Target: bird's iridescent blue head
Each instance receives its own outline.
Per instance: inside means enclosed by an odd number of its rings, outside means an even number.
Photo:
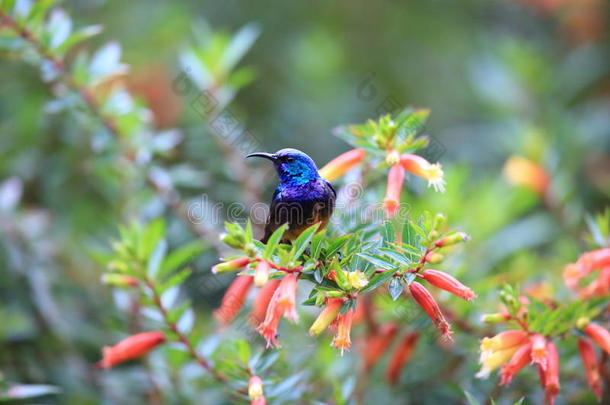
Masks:
[[[306,154],[296,149],[288,148],[280,150],[273,154],[265,153],[252,153],[246,157],[262,157],[272,161],[280,179],[280,183],[287,184],[303,184],[318,179],[319,175],[315,162]]]

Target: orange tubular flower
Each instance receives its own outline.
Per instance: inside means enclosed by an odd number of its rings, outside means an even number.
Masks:
[[[588,384],[598,401],[601,401],[602,397],[602,389],[600,371],[600,366],[592,343],[588,339],[582,338],[578,340],[578,347],[587,377]]]
[[[559,376],[559,358],[557,349],[554,343],[548,342],[546,347],[547,355],[545,375],[544,385],[545,391],[545,396],[548,404],[552,405],[554,404],[554,400],[560,389]]]
[[[450,326],[433,297],[426,288],[417,282],[412,282],[409,286],[410,293],[415,300],[431,319],[437,327],[441,331],[442,337],[448,340],[452,340]]]
[[[251,401],[251,405],[265,405],[266,401],[264,396],[262,380],[257,376],[252,376],[249,381],[248,388],[248,394]]]
[[[535,334],[530,337],[530,342],[532,346],[531,355],[533,363],[539,364],[542,369],[546,371],[547,364],[547,360],[548,356],[547,349],[548,346],[545,337],[539,334]]]
[[[419,332],[411,332],[405,336],[405,337],[400,343],[393,355],[390,363],[386,372],[386,378],[389,383],[393,385],[397,383],[401,372],[405,365],[409,360],[415,348],[419,336]]]
[[[500,385],[506,385],[510,383],[515,375],[523,368],[527,365],[531,363],[531,345],[528,343],[519,347],[519,348],[513,355],[509,362],[503,365],[500,373],[501,377]]]
[[[289,273],[283,277],[277,290],[279,295],[277,304],[284,317],[294,322],[298,322],[298,315],[296,311],[296,294],[298,275],[295,273]]]
[[[594,341],[605,351],[610,354],[610,332],[601,326],[594,323],[590,323],[583,328],[584,332]]]
[[[259,291],[253,304],[252,312],[250,316],[250,322],[254,325],[258,325],[264,320],[266,313],[268,307],[271,299],[281,280],[277,279],[275,280],[271,280]]]
[[[95,366],[104,369],[112,368],[116,365],[132,359],[138,358],[144,355],[159,345],[165,342],[165,335],[161,331],[145,332],[130,336],[113,346],[103,348],[103,358]]]
[[[296,289],[298,277],[296,273],[289,273],[282,278],[269,303],[264,321],[258,326],[257,331],[267,340],[267,347],[280,347],[277,338],[277,330],[279,325],[279,321],[282,316],[295,322],[298,318],[295,307],[295,301]]]
[[[428,186],[432,186],[437,191],[444,192],[445,188],[445,182],[443,178],[444,174],[442,167],[439,163],[432,164],[422,157],[414,154],[403,154],[401,157],[400,163],[405,170],[413,174],[428,180]]]
[[[253,284],[253,276],[243,275],[235,278],[224,294],[220,307],[214,312],[214,316],[221,324],[226,325],[234,319],[245,302],[248,293]]]
[[[363,354],[364,368],[366,371],[370,371],[391,344],[398,330],[396,323],[387,323],[380,326],[377,332],[367,337],[367,338],[363,347]]]
[[[246,266],[250,263],[250,258],[246,257],[235,259],[226,262],[220,263],[213,266],[211,270],[213,274],[218,274],[228,272],[236,271]]]
[[[341,354],[342,356],[345,350],[349,351],[351,344],[351,340],[350,335],[354,311],[351,309],[344,314],[337,316],[336,320],[337,326],[337,330],[336,334],[331,343],[331,346],[335,347],[341,350]]]
[[[395,216],[399,209],[400,205],[400,199],[404,178],[404,168],[398,164],[390,168],[388,175],[386,195],[384,199],[384,208],[386,212],[386,216],[389,218]]]
[[[358,148],[344,153],[338,156],[329,162],[322,168],[319,171],[320,176],[329,181],[334,181],[361,162],[365,158],[365,153],[364,149]]]
[[[431,284],[439,288],[447,291],[468,301],[473,300],[476,296],[472,290],[450,275],[440,271],[428,269],[423,271],[423,278]]]
[[[525,158],[517,156],[513,156],[506,161],[503,171],[504,177],[512,184],[526,187],[536,192],[541,196],[545,195],[550,183],[549,177],[545,170],[539,165]]]
[[[267,282],[269,278],[269,272],[271,267],[268,261],[262,260],[257,264],[254,274],[254,284],[259,288],[264,286]]]
[[[481,340],[481,352],[484,354],[490,354],[493,352],[509,348],[520,345],[527,340],[527,335],[524,331],[520,330],[508,330],[500,333],[491,338],[486,337]]]
[[[343,298],[327,298],[325,306],[312,325],[309,330],[309,334],[312,336],[317,336],[325,330],[337,317],[343,304],[344,300]]]

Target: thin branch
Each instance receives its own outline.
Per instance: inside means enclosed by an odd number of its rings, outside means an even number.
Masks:
[[[187,336],[178,329],[177,324],[169,319],[169,313],[162,303],[160,295],[158,293],[152,280],[147,279],[146,284],[153,294],[153,301],[161,313],[168,328],[177,336],[179,341],[184,345],[191,357],[207,371],[218,381],[224,383],[228,382],[227,378],[216,371],[213,367],[195,348],[189,340]]]

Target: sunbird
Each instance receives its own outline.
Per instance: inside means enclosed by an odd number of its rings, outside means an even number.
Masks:
[[[272,161],[279,178],[279,183],[273,195],[263,237],[260,242],[266,243],[275,230],[284,224],[289,224],[283,238],[283,242],[290,242],[297,238],[304,230],[316,223],[320,224],[318,231],[324,229],[327,225],[333,212],[336,198],[336,192],[330,183],[319,175],[315,162],[306,154],[296,149],[286,148],[273,153],[252,153],[245,157],[262,157]]]

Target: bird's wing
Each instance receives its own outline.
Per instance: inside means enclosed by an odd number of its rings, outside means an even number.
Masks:
[[[267,243],[268,239],[273,233],[276,229],[288,221],[288,211],[285,209],[281,209],[283,204],[279,196],[280,190],[276,189],[273,195],[265,228],[264,236],[261,240],[262,243]]]
[[[329,187],[333,194],[336,199],[336,191],[330,182],[326,180],[324,180]]]

